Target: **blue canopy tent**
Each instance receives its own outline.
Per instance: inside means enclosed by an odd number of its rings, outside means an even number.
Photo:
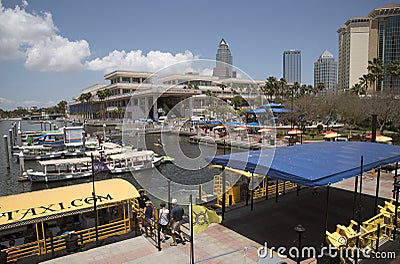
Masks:
[[[311,187],[322,186],[326,186],[327,190],[325,221],[325,230],[327,230],[328,224],[329,200],[329,186],[334,183],[349,178],[357,176],[372,169],[394,163],[400,161],[400,146],[374,143],[358,142],[322,142],[286,147],[279,147],[275,149],[264,149],[256,151],[242,152],[206,158],[211,163],[246,171],[257,174],[269,176],[278,180],[290,181],[297,184]],[[360,177],[360,191],[358,194],[358,180],[355,181],[355,186],[353,206],[353,219],[357,212],[357,222],[361,224],[361,209],[362,177]],[[253,210],[253,188],[251,194],[251,210]],[[378,193],[375,198],[375,210],[377,209]],[[377,191],[379,184],[379,177],[380,173],[378,173],[377,184]],[[224,215],[225,208],[223,203],[222,215]],[[276,190],[276,203],[278,196],[278,190]],[[324,241],[327,238],[324,232]],[[359,196],[357,205],[357,193]],[[396,212],[397,210],[397,199],[396,201]]]
[[[360,174],[361,170],[360,157],[363,156],[363,172],[382,166],[400,161],[400,146],[374,143],[360,142],[322,142],[320,143],[306,144],[288,147],[279,147],[275,149],[268,149],[246,152],[242,152],[206,158],[211,163],[229,167],[271,177],[280,180],[290,181],[294,183],[311,187],[329,185]]]

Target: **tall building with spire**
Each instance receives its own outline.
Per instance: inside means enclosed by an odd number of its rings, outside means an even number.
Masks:
[[[337,63],[334,58],[333,54],[331,53],[327,50],[325,50],[314,64],[314,87],[318,87],[321,82],[324,86],[324,90],[330,90],[332,91],[335,87],[336,89],[337,81]]]
[[[283,76],[288,83],[293,83],[297,82],[301,85],[301,51],[297,50],[291,50],[287,51],[284,51],[283,56]]]
[[[222,38],[219,44],[216,56],[216,66],[213,70],[213,75],[214,77],[225,78],[236,78],[236,72],[232,70],[233,58],[230,51],[229,46],[226,41]]]

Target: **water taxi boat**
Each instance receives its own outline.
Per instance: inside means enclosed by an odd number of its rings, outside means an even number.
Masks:
[[[26,174],[31,182],[49,182],[67,180],[88,177],[92,176],[91,162],[91,158],[87,157],[83,158],[79,158],[63,159],[55,160],[39,161],[39,164],[43,167],[43,171],[35,171],[32,169],[27,169]]]
[[[163,158],[161,157],[155,157],[155,153],[150,150],[144,150],[142,151],[125,151],[124,153],[113,155],[108,156],[106,164],[112,174],[127,173],[125,172],[144,170],[153,168],[161,163]]]
[[[95,189],[93,189],[92,183],[86,183],[0,197],[0,232],[2,236],[0,244],[7,245],[11,239],[15,240],[15,246],[18,250],[8,257],[8,262],[36,263],[51,259],[55,252],[58,256],[76,251],[90,243],[129,233],[135,230],[139,223],[136,216],[139,215],[139,208],[136,198],[140,196],[137,190],[131,183],[123,179],[109,179],[95,182]],[[95,195],[91,194],[95,190]],[[7,252],[5,248],[2,252]]]
[[[20,157],[22,152],[22,154],[25,160],[40,160],[53,159],[62,157],[63,151],[55,150],[51,147],[49,147],[42,145],[34,145],[30,146],[24,146],[17,148],[19,149],[14,150],[13,155],[19,157]]]

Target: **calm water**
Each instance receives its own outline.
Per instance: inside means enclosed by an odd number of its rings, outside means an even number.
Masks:
[[[19,170],[19,164],[14,156],[10,158],[11,168],[6,170],[6,159],[3,135],[8,135],[8,131],[11,127],[14,121],[2,120],[0,123],[0,134],[1,138],[0,147],[0,177],[0,196],[51,188],[62,186],[71,185],[84,182],[90,182],[91,178],[45,184],[38,183],[32,184],[30,181],[18,182]],[[210,181],[219,170],[206,168],[193,170],[183,169],[171,163],[166,164],[162,164],[156,169],[167,178],[171,179],[174,182],[181,184],[197,184]],[[180,137],[179,142],[180,148],[187,156],[194,157],[199,156],[199,146],[188,143],[186,137]],[[101,173],[96,176],[96,180],[106,179],[113,177],[117,177],[126,179],[138,188],[141,187],[130,172],[122,175],[112,176],[107,173]],[[162,154],[163,150],[154,146],[154,142],[157,142],[158,135],[146,135],[146,144],[147,148],[152,149],[157,153]],[[35,123],[28,121],[21,121],[21,127],[23,131],[31,130],[35,130],[39,131],[41,128],[40,123]],[[41,169],[36,161],[25,161],[25,169]],[[87,128],[88,132],[94,132],[98,129],[100,132],[102,128]],[[147,171],[143,176],[140,172],[138,177],[151,177]],[[217,150],[220,155],[224,150]]]

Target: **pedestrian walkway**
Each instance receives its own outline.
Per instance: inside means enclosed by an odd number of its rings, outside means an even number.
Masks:
[[[382,198],[389,199],[393,197],[393,182],[394,172],[390,173],[382,171],[381,172],[379,187],[379,197]],[[364,194],[374,196],[376,195],[377,171],[371,171],[373,172],[363,173],[362,192]],[[333,184],[333,188],[334,187],[354,192],[355,183],[356,177],[350,178],[337,183]]]
[[[90,250],[69,255],[50,260],[42,263],[50,264],[55,263],[59,264],[80,263],[101,264],[136,263],[140,264],[163,263],[172,263],[174,264],[189,263],[190,259],[190,242],[184,245],[179,243],[177,246],[170,246],[172,239],[168,239],[166,243],[162,243],[162,250],[160,251],[156,248],[153,241],[143,236],[142,236],[118,242],[95,248]],[[257,250],[261,245],[219,224],[210,225],[204,232],[199,233],[194,236],[194,241],[195,263],[217,264],[250,263],[257,263],[258,257]],[[261,263],[273,264],[285,262],[290,264],[295,262],[289,259],[282,260],[278,256]]]

